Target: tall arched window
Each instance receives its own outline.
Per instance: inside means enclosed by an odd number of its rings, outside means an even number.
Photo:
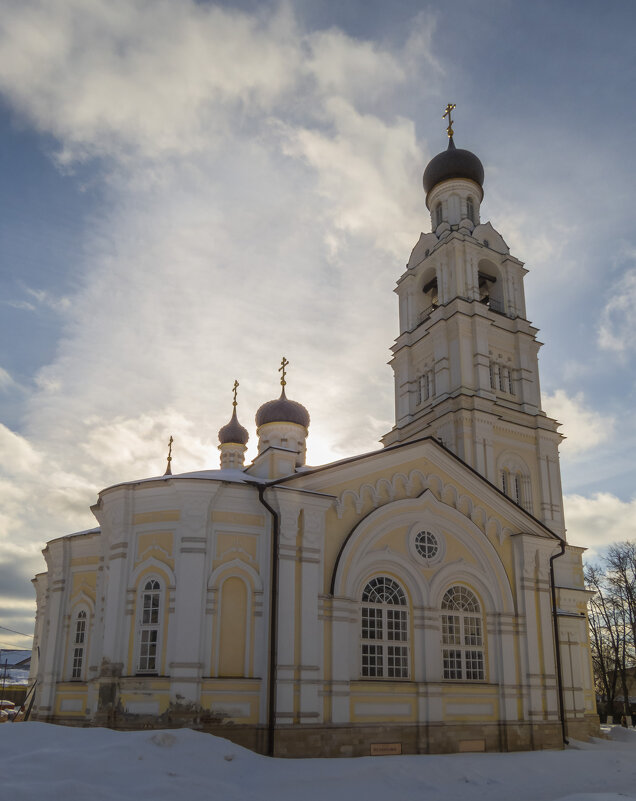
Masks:
[[[483,644],[483,625],[480,605],[475,595],[466,587],[459,585],[450,588],[445,594],[442,601],[442,640],[443,678],[458,680],[481,680],[485,679]]]
[[[150,579],[145,583],[141,599],[141,608],[138,657],[138,672],[147,673],[157,673],[159,668],[159,650],[161,607],[161,586],[158,580]]]
[[[409,678],[408,619],[407,601],[404,591],[397,582],[387,576],[379,576],[369,581],[362,592],[361,626],[361,675],[365,678]]]
[[[72,654],[71,679],[76,680],[81,680],[83,676],[83,671],[85,659],[85,652],[87,633],[87,612],[83,610],[78,612],[73,629],[72,644]]]
[[[508,460],[507,464],[501,468],[500,473],[501,490],[505,494],[520,507],[532,512],[532,500],[531,483],[526,471],[516,464],[512,463]]]
[[[472,197],[468,197],[466,202],[467,206],[467,217],[471,222],[475,223],[474,214],[474,203]]]
[[[435,223],[436,227],[440,225],[442,221],[442,204],[438,202],[435,208]]]

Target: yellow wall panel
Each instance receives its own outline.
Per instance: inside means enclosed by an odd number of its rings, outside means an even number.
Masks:
[[[135,525],[147,523],[164,522],[172,522],[180,520],[180,510],[160,510],[135,514],[133,517],[133,524]]]
[[[232,577],[225,580],[221,589],[219,652],[219,676],[245,676],[245,660],[247,625],[247,588],[243,580],[236,577]]]

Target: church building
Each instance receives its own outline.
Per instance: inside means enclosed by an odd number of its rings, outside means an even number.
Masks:
[[[582,565],[582,549],[566,543],[560,477],[558,424],[541,410],[537,331],[527,319],[524,294],[525,269],[490,222],[482,220],[484,172],[478,156],[455,146],[449,109],[449,144],[427,165],[423,179],[432,232],[421,235],[398,282],[399,334],[391,350],[395,387],[395,423],[377,450],[314,468],[304,462],[311,417],[305,407],[287,396],[287,361],[283,359],[280,397],[262,404],[255,417],[258,454],[250,465],[243,464],[249,433],[238,421],[235,389],[232,417],[219,432],[220,468],[176,475],[167,474],[106,487],[91,508],[99,527],[49,541],[44,551],[47,569],[33,580],[38,600],[31,680],[37,680],[33,718],[77,726],[99,725],[122,729],[187,726],[223,736],[262,753],[300,757],[560,748],[566,737],[584,739],[597,728]]]

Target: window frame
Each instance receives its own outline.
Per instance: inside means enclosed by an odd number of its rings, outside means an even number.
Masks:
[[[378,680],[403,681],[411,679],[410,619],[408,598],[401,584],[389,576],[383,574],[372,577],[365,583],[361,596],[359,628],[360,644],[360,679],[365,680]]]
[[[89,618],[89,614],[85,607],[83,606],[77,610],[73,616],[73,625],[70,633],[69,662],[69,667],[70,681],[84,681],[88,642]]]
[[[454,584],[445,591],[440,606],[441,654],[442,677],[443,681],[459,681],[482,682],[487,681],[486,658],[486,626],[481,604],[475,592],[463,584]]]
[[[143,581],[138,594],[137,641],[135,652],[135,675],[160,676],[163,621],[164,588],[161,580],[156,576],[149,576]],[[152,667],[149,660],[153,660]]]

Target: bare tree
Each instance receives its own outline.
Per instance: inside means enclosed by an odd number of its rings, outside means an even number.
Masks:
[[[597,693],[605,699],[607,713],[613,713],[618,697],[618,688],[622,689],[622,707],[626,717],[630,711],[628,675],[636,666],[636,542],[625,542],[611,546],[599,564],[586,566],[586,584],[593,593],[588,604],[594,674]]]

